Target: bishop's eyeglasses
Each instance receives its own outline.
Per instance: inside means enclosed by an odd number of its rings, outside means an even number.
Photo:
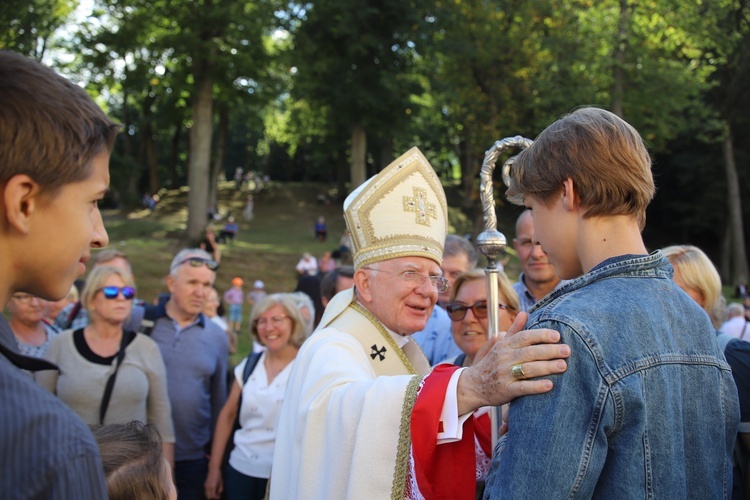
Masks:
[[[422,286],[428,279],[435,288],[440,294],[448,290],[450,284],[448,280],[441,276],[428,276],[415,271],[409,270],[400,273],[396,273],[364,266],[364,269],[383,273],[396,276],[400,276],[403,282],[411,286]]]

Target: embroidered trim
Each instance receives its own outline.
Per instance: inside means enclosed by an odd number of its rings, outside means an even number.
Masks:
[[[403,500],[405,497],[406,482],[408,475],[411,456],[411,434],[410,430],[411,416],[418,392],[424,378],[423,376],[416,376],[411,379],[405,391],[404,403],[402,407],[401,419],[395,466],[392,487],[391,500]]]
[[[372,313],[356,302],[352,302],[350,306],[359,313],[367,318],[378,330],[393,350],[399,357],[411,375],[415,375],[418,373],[411,364],[403,351],[396,343],[382,324]]]

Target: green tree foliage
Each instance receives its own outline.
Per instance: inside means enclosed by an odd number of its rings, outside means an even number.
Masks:
[[[408,122],[411,96],[421,90],[411,71],[424,11],[419,0],[327,0],[307,3],[295,12],[296,25],[290,26],[293,37],[293,56],[296,72],[292,94],[296,100],[309,102],[309,106],[324,113],[333,130],[347,129],[352,135],[351,150],[360,154],[352,154],[352,185],[360,183],[365,179],[365,146],[368,136],[379,136],[387,149],[393,137],[403,130]],[[388,163],[392,158],[383,158],[382,163]]]
[[[74,0],[4,0],[0,5],[0,25],[3,29],[0,33],[0,49],[8,49],[16,51],[41,61],[50,48],[50,44],[54,45],[53,35],[68,21],[78,2]]]
[[[743,276],[745,210],[742,206],[743,184],[750,181],[749,148],[750,39],[746,4],[735,0],[684,3],[677,0],[381,0],[331,0],[303,3],[219,0],[100,0],[86,21],[68,28],[69,52],[77,56],[67,69],[126,126],[113,157],[113,183],[134,197],[165,185],[190,185],[190,235],[195,238],[202,228],[215,181],[222,169],[231,174],[237,166],[270,174],[275,180],[337,180],[339,194],[389,162],[395,154],[418,144],[445,180],[461,179],[461,195],[453,198],[470,216],[477,211],[478,172],[485,152],[497,139],[518,134],[533,138],[551,121],[579,105],[604,106],[622,115],[642,133],[655,158],[658,196],[650,210],[646,237],[656,245],[695,241],[716,257],[723,247],[734,280]],[[71,0],[49,2],[8,0],[0,5],[0,17],[8,27],[0,35],[2,45],[40,58],[49,48],[55,30],[75,3]],[[503,204],[500,185],[495,200]]]

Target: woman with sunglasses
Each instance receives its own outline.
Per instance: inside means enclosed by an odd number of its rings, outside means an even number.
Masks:
[[[98,266],[91,271],[81,296],[81,302],[89,314],[90,322],[85,328],[65,331],[53,339],[44,357],[60,367],[60,373],[53,370],[38,372],[35,378],[39,383],[62,400],[88,425],[125,423],[135,420],[156,425],[162,437],[165,454],[171,463],[175,438],[167,389],[165,366],[157,345],[149,336],[123,331],[123,323],[129,318],[135,294],[133,278],[121,269],[109,266]]]
[[[454,340],[463,354],[447,362],[467,367],[472,365],[476,354],[488,339],[487,300],[487,284],[485,272],[481,270],[471,270],[460,275],[455,281],[451,290],[450,302],[446,309],[452,322],[452,332]],[[500,272],[498,276],[499,293],[498,300],[498,324],[500,332],[507,331],[518,313],[520,309],[518,296],[504,273]]]
[[[287,384],[294,360],[301,345],[307,337],[307,326],[293,294],[274,294],[266,297],[253,307],[250,318],[251,330],[255,341],[265,346],[267,350],[257,357],[249,356],[235,368],[235,379],[226,403],[219,414],[214,435],[205,488],[207,499],[222,499],[222,491],[228,500],[251,500],[264,498],[271,469],[278,422]],[[222,472],[222,463],[230,439],[234,446],[229,455],[227,467]],[[245,380],[245,365],[252,360],[256,363]]]
[[[461,274],[456,279],[451,290],[450,303],[445,307],[452,322],[452,332],[454,340],[463,353],[455,358],[445,362],[466,367],[470,366],[474,363],[477,352],[488,341],[487,278],[484,271],[476,269]],[[480,478],[477,482],[477,498],[481,498],[481,493],[484,489],[484,479],[488,473],[492,452],[490,417],[488,409],[482,408],[474,413],[475,446],[477,458],[477,471],[481,471]],[[519,298],[504,272],[498,272],[498,326],[500,332],[507,332],[520,309]]]

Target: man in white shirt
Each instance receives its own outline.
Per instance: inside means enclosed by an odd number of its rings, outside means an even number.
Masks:
[[[743,305],[738,303],[731,303],[727,309],[727,320],[721,326],[719,330],[724,333],[741,340],[750,340],[750,330],[747,319],[745,317],[745,310]]]

